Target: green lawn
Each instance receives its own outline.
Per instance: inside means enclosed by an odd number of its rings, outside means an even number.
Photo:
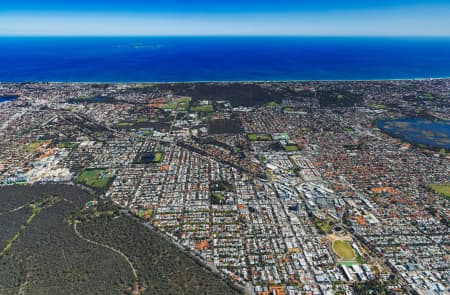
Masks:
[[[223,194],[219,192],[214,192],[216,193],[213,193],[211,200],[212,204],[223,204],[223,203],[225,200],[225,198]]]
[[[190,103],[191,101],[191,97],[180,97],[178,100],[179,103]]]
[[[188,110],[191,100],[191,98],[189,97],[182,97],[177,100],[178,101],[178,105],[177,110],[182,111],[184,111]]]
[[[74,148],[76,145],[76,143],[70,142],[64,142],[57,144],[57,147],[60,148]]]
[[[175,110],[180,111],[184,111],[188,110],[189,106],[189,103],[179,103],[177,109]]]
[[[337,240],[333,242],[332,246],[333,250],[341,259],[346,260],[351,260],[355,259],[355,253],[351,246],[347,241]]]
[[[187,110],[191,101],[191,98],[189,97],[181,97],[177,99],[177,100],[166,103],[162,108],[164,109],[171,110],[175,109],[180,111]]]
[[[140,123],[145,123],[149,122],[148,118],[144,117],[141,117],[137,119],[137,122]]]
[[[357,264],[355,261],[343,261],[339,262],[340,265],[344,265],[348,267]]]
[[[214,108],[213,105],[199,105],[195,106],[191,106],[190,109],[191,112],[205,112],[203,113],[210,112],[214,112]]]
[[[432,93],[424,93],[423,96],[424,98],[430,100],[434,99],[434,97]]]
[[[376,104],[372,105],[372,107],[378,110],[382,110],[386,109],[386,106],[383,104]]]
[[[251,134],[247,134],[247,138],[251,141],[268,141],[272,140],[271,136],[268,134],[261,134],[249,133]]]
[[[325,221],[319,220],[315,222],[316,227],[319,228],[319,229],[322,233],[327,234],[330,232],[331,228],[331,226]]]
[[[110,181],[113,177],[107,173],[109,172],[105,169],[85,169],[81,173],[76,180],[76,182],[80,183],[95,189],[99,191],[104,191],[107,187],[109,185]]]
[[[155,131],[144,131],[143,137],[144,136],[153,136],[154,132]]]
[[[153,162],[157,162],[156,163],[161,161],[162,159],[163,153],[161,152],[155,152],[154,154],[154,158]]]
[[[266,103],[266,106],[273,107],[278,107],[280,104],[274,101],[269,101],[271,102]]]
[[[178,104],[177,102],[171,102],[166,104],[161,108],[166,109],[176,109],[176,108]]]
[[[129,122],[121,122],[117,123],[117,126],[120,127],[129,127],[133,125],[133,123]]]
[[[258,139],[258,135],[256,134],[249,134],[248,133],[247,138],[252,141],[256,141]]]
[[[36,149],[42,145],[44,143],[49,141],[47,140],[37,140],[39,141],[35,141],[25,146],[24,149],[25,152],[30,153],[36,151]]]
[[[446,184],[442,185],[430,185],[430,187],[433,191],[442,195],[448,198],[450,198],[450,184]]]
[[[298,146],[294,145],[285,145],[284,147],[283,145],[283,149],[286,151],[290,152],[297,151],[299,150]]]

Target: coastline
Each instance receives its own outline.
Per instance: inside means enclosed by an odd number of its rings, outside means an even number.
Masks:
[[[216,83],[220,84],[235,83],[253,83],[257,84],[266,83],[298,83],[321,82],[325,83],[342,82],[388,82],[395,81],[399,82],[403,81],[407,82],[416,81],[448,80],[450,80],[450,76],[446,77],[414,78],[396,78],[388,79],[390,78],[358,79],[291,79],[269,80],[204,80],[170,81],[55,81],[46,80],[24,81],[6,81],[0,80],[0,84],[9,84],[32,83],[38,84],[43,83],[68,84],[72,83],[85,84],[182,84],[205,83]]]

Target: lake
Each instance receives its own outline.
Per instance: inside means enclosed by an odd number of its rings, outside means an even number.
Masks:
[[[391,135],[402,139],[402,140],[416,144],[423,144],[435,148],[445,148],[446,150],[450,150],[450,121],[438,120],[433,121],[417,118],[402,118],[404,119],[382,120],[377,121],[377,126],[382,130]]]
[[[3,103],[9,102],[14,100],[18,98],[18,96],[0,96],[0,104]]]

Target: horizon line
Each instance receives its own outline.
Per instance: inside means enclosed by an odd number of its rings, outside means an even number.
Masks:
[[[269,35],[259,34],[187,34],[166,34],[162,35],[154,34],[120,34],[116,35],[112,34],[101,34],[97,35],[83,34],[38,34],[34,35],[24,34],[0,34],[0,38],[9,37],[25,37],[29,38],[34,37],[87,37],[97,38],[106,37],[219,37],[267,37],[301,37],[324,38],[450,38],[450,35],[362,35],[358,34],[352,35],[330,35],[326,34],[322,35],[294,34]]]
[[[0,81],[0,84],[20,84],[25,83],[44,84],[48,83],[63,84],[186,84],[199,83],[197,84],[206,83],[280,83],[325,82],[378,82],[401,81],[419,81],[442,80],[450,80],[450,76],[444,76],[442,77],[423,77],[401,78],[384,78],[350,79],[302,79],[258,80],[206,80],[166,81],[59,81],[53,80],[17,81]]]

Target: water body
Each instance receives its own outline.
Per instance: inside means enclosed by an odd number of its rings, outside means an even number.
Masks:
[[[398,137],[406,141],[417,144],[422,144],[436,148],[444,148],[450,151],[450,121],[439,120],[433,121],[416,118],[404,118],[406,119],[385,120],[381,120],[376,123],[379,128],[395,137]]]
[[[427,78],[450,77],[450,38],[369,38],[279,37],[102,37],[0,37],[0,81],[7,82],[40,81],[85,82],[154,82],[183,81],[269,81],[292,80],[338,80]]]
[[[142,155],[140,162],[141,163],[146,163],[144,164],[151,163],[155,160],[155,155],[152,153],[148,154]]]
[[[17,96],[0,96],[0,104],[5,103],[12,101],[13,101],[19,97]]]

